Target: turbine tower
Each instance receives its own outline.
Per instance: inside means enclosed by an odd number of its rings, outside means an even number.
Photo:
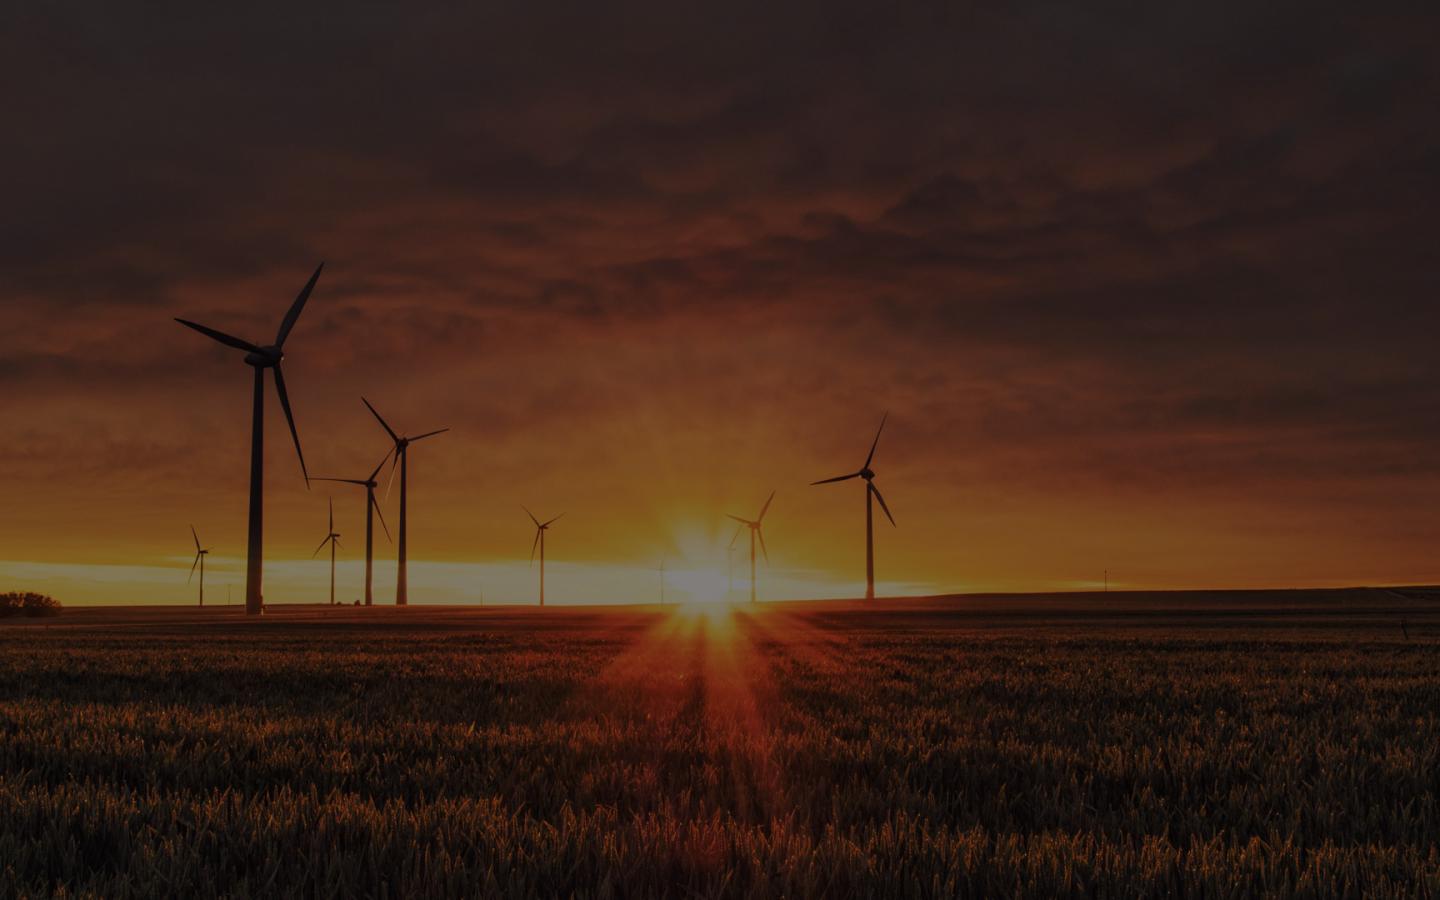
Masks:
[[[346,483],[364,487],[366,491],[367,504],[365,548],[366,555],[365,564],[365,581],[364,606],[373,606],[373,519],[378,515],[388,541],[392,540],[374,492],[377,485],[376,478],[391,454],[387,452],[375,469],[365,479],[315,478],[311,480]]]
[[[895,522],[882,496],[874,483],[875,473],[870,467],[874,457],[880,434],[888,417],[888,412],[883,417],[868,456],[861,469],[852,473],[818,481],[811,483],[816,485],[843,481],[859,477],[866,481],[866,575],[867,579],[866,600],[874,600],[873,524],[872,497],[879,502],[886,516],[894,527]]]
[[[750,602],[757,603],[756,584],[756,565],[755,548],[758,535],[761,549],[768,566],[768,551],[765,546],[762,528],[763,518],[775,494],[773,490],[771,494],[754,521],[730,514],[726,515],[740,523],[730,545],[732,550],[742,530],[748,526],[750,533]]]
[[[552,524],[564,515],[563,512],[555,517],[542,523],[526,508],[522,506],[536,527],[536,534],[532,545],[531,564],[533,568],[537,545],[539,550],[540,568],[539,593],[539,605],[543,608],[545,599],[544,586],[544,565],[545,561],[544,544],[544,534]]]
[[[362,397],[362,401],[389,435],[394,443],[395,460],[392,464],[392,484],[395,468],[398,464],[400,475],[400,505],[397,554],[398,558],[397,573],[396,606],[408,606],[407,551],[407,475],[408,446],[414,442],[449,431],[448,427],[428,432],[412,437],[401,436],[394,431],[369,402]]]
[[[188,320],[176,318],[178,322],[230,347],[246,351],[245,363],[254,369],[248,539],[246,581],[246,615],[260,615],[263,611],[263,445],[264,372],[267,368],[274,370],[275,387],[291,433],[308,490],[309,480],[291,410],[280,364],[284,357],[283,346],[300,315],[323,269],[323,261],[298,295],[282,321],[273,344],[260,346]]]
[[[197,564],[200,572],[199,595],[199,606],[203,608],[204,602],[204,559],[211,549],[202,548],[193,524],[191,528],[196,550],[196,554],[187,584],[194,578]]]
[[[340,534],[334,531],[333,506],[333,497],[329,504],[329,533],[312,554],[312,560],[328,543],[330,547],[330,605],[335,605],[335,565],[336,549],[339,545]]]

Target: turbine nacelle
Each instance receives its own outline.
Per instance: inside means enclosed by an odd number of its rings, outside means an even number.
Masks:
[[[267,345],[248,352],[244,359],[245,363],[257,368],[272,368],[278,366],[285,356],[278,345]]]
[[[861,469],[857,474],[866,481],[873,481],[876,473],[868,467]]]

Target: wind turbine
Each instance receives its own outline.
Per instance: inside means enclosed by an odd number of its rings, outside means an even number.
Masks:
[[[246,351],[244,362],[254,368],[249,515],[246,581],[246,615],[260,615],[263,611],[263,441],[264,373],[267,368],[273,369],[276,390],[290,430],[308,490],[309,480],[291,410],[280,364],[284,356],[282,348],[301,313],[323,269],[323,261],[300,292],[282,321],[273,344],[260,346],[188,320],[176,318],[178,322],[230,347]]]
[[[199,606],[203,608],[204,602],[204,558],[211,550],[207,548],[202,548],[193,524],[191,528],[196,550],[196,556],[191,568],[187,584],[192,581],[198,564],[200,574],[199,595]]]
[[[544,607],[544,564],[545,560],[544,547],[544,534],[552,524],[564,515],[564,513],[542,523],[526,508],[522,506],[536,527],[536,536],[532,544],[531,565],[533,566],[537,545],[539,549],[540,567],[539,598],[539,606]]]
[[[742,530],[748,526],[750,533],[750,602],[755,603],[757,599],[756,592],[756,560],[755,553],[756,539],[758,535],[762,552],[768,565],[768,551],[765,547],[762,528],[763,518],[775,494],[773,490],[755,520],[750,520],[730,514],[726,514],[741,524],[730,543],[732,549]]]
[[[312,554],[312,560],[328,543],[330,547],[330,604],[335,606],[335,567],[336,549],[339,545],[340,534],[334,531],[333,506],[333,497],[329,503],[329,533]]]
[[[373,524],[375,516],[378,515],[386,536],[390,541],[390,535],[378,502],[375,497],[374,491],[377,485],[376,479],[381,469],[391,453],[387,452],[375,469],[365,479],[316,478],[311,480],[338,482],[357,485],[366,488],[367,504],[365,549],[366,553],[364,605],[373,606]]]
[[[811,485],[816,485],[843,481],[859,477],[866,481],[866,569],[867,581],[866,600],[874,600],[873,526],[872,498],[879,500],[882,509],[894,527],[895,522],[881,494],[873,482],[876,473],[870,467],[874,457],[880,434],[888,417],[888,412],[883,417],[868,456],[862,468],[856,472],[814,482]]]
[[[451,430],[447,427],[412,437],[403,437],[395,432],[368,401],[362,397],[362,401],[372,413],[394,442],[395,459],[392,465],[392,484],[395,466],[399,465],[400,477],[400,509],[398,531],[398,555],[396,601],[397,606],[408,606],[407,555],[407,473],[408,447],[411,443]]]

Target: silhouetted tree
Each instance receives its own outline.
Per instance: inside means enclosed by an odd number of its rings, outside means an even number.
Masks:
[[[0,617],[24,615],[30,617],[49,616],[58,615],[62,608],[60,602],[48,595],[32,592],[7,592],[0,595]]]

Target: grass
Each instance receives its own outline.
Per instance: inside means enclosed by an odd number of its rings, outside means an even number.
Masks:
[[[1440,890],[1440,645],[1440,619],[1430,602],[1378,592],[1300,594],[944,600],[865,610],[853,605],[696,611],[279,609],[256,624],[223,610],[69,611],[57,621],[0,626],[0,896],[481,896],[672,897],[1429,896]]]

